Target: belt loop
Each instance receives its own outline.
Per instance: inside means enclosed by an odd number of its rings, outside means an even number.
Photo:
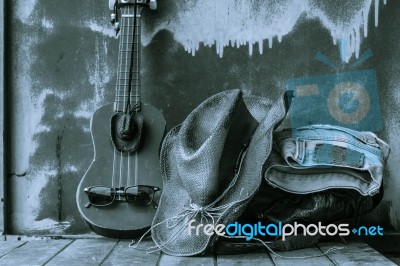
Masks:
[[[295,140],[296,144],[296,152],[295,156],[296,160],[300,163],[303,163],[305,158],[305,141],[301,139],[296,138]]]

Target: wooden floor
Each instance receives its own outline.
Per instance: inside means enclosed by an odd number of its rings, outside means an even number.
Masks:
[[[14,237],[5,241],[0,241],[0,265],[66,265],[70,266],[81,265],[183,265],[294,265],[378,265],[397,265],[366,244],[361,242],[350,243],[346,245],[339,243],[322,243],[315,247],[288,252],[279,252],[278,255],[270,254],[266,251],[261,250],[255,253],[235,255],[211,255],[199,257],[177,257],[169,256],[158,251],[148,255],[146,249],[154,244],[149,240],[140,243],[138,248],[129,247],[130,241],[101,238],[85,239],[78,238],[72,239],[28,239]],[[279,257],[279,255],[289,257],[323,255],[318,257],[303,259],[291,259]],[[344,248],[322,255],[326,251],[334,246]]]

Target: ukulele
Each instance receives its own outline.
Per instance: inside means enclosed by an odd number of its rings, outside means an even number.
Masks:
[[[152,106],[141,102],[140,64],[141,26],[140,18],[143,8],[148,7],[155,9],[156,5],[155,0],[109,0],[109,5],[114,11],[112,17],[119,32],[119,51],[115,101],[96,110],[91,119],[91,132],[94,149],[94,159],[77,187],[76,200],[79,212],[92,231],[103,236],[118,238],[131,238],[143,234],[150,226],[154,217],[156,210],[162,183],[159,161],[159,152],[160,144],[164,135],[166,122],[161,112]]]

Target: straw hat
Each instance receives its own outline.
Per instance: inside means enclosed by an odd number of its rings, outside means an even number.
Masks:
[[[163,189],[158,208],[151,229],[153,240],[162,251],[168,254],[178,256],[189,256],[203,253],[216,239],[216,235],[208,236],[201,229],[198,236],[194,231],[189,234],[188,226],[190,221],[194,220],[192,227],[201,224],[229,224],[237,219],[261,184],[262,167],[271,150],[273,128],[284,118],[286,111],[286,104],[283,97],[275,103],[264,98],[252,96],[244,96],[240,90],[230,90],[221,92],[211,97],[198,106],[185,120],[182,124],[172,129],[165,138],[161,150],[161,166],[163,181]]]

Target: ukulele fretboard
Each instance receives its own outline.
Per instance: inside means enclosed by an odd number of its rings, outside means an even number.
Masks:
[[[141,42],[141,24],[140,15],[143,7],[137,7],[130,5],[121,7],[119,46],[118,67],[116,89],[114,108],[116,112],[121,112],[125,111],[129,99],[131,108],[136,104],[140,104],[141,98],[140,58]]]

